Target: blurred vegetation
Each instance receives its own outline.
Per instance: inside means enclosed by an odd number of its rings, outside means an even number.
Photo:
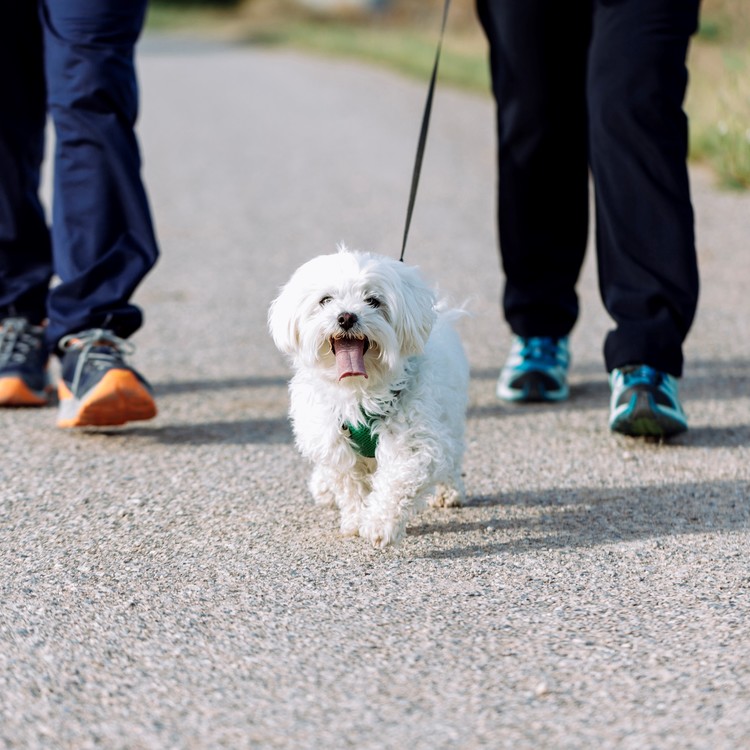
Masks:
[[[363,12],[344,0],[335,11],[321,11],[297,0],[153,0],[149,17],[149,27],[210,35],[247,43],[291,46],[315,53],[344,56],[385,65],[406,74],[427,79],[433,63],[443,0],[391,0],[379,11]],[[750,189],[750,2],[746,0],[703,0],[700,30],[692,42],[689,59],[690,83],[686,105],[691,124],[691,160],[710,164],[724,187]],[[441,61],[440,82],[484,93],[489,93],[487,46],[475,16],[473,0],[453,0]]]
[[[704,0],[700,30],[691,48],[689,67],[691,76],[686,108],[691,118],[691,158],[712,164],[723,186],[740,189],[750,189],[750,4],[745,0]]]

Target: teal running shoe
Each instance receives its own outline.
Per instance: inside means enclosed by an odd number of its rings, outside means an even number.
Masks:
[[[635,437],[669,437],[683,432],[688,429],[687,419],[679,399],[677,378],[646,365],[634,365],[615,369],[610,374],[611,396],[609,426],[612,431]]]
[[[570,361],[568,338],[534,337],[525,338],[516,336],[513,341],[510,353],[498,380],[496,394],[502,400],[514,402],[554,402],[566,399],[569,394],[567,375]]]

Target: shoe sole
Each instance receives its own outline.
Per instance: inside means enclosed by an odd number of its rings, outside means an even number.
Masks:
[[[610,419],[610,429],[621,434],[633,437],[670,437],[684,432],[688,429],[686,424],[676,415],[672,416],[662,408],[658,410],[654,408],[651,396],[645,392],[640,392],[635,394],[628,405],[621,409]]]
[[[109,370],[95,387],[79,399],[75,398],[63,381],[58,388],[60,403],[57,425],[62,428],[93,426],[119,426],[131,421],[147,420],[156,416],[157,410],[152,395],[135,374],[127,370]]]
[[[533,371],[515,378],[513,382],[522,387],[512,388],[498,382],[496,389],[496,394],[499,399],[510,402],[525,403],[557,402],[567,399],[569,395],[569,390],[567,386],[552,391],[547,388],[544,380],[549,379],[546,375]]]
[[[49,395],[44,391],[39,392],[33,390],[19,377],[5,377],[0,379],[0,406],[5,407],[33,407],[46,406],[49,402]]]

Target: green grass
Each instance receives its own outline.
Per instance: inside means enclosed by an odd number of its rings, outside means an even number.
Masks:
[[[721,9],[714,15],[707,13],[692,47],[690,61],[691,82],[686,106],[691,122],[691,159],[712,165],[721,185],[731,189],[750,189],[750,28],[743,15],[734,19]]]
[[[692,153],[703,160],[708,161],[715,169],[720,179],[722,186],[730,189],[745,190],[750,189],[750,128],[743,132],[742,125],[736,126],[720,123],[713,127],[704,129],[698,132],[691,145]]]
[[[386,66],[404,74],[422,79],[428,79],[434,63],[438,33],[437,28],[431,33],[407,29],[381,28],[375,26],[338,22],[298,21],[274,28],[249,33],[245,38],[247,42],[290,46],[316,53],[351,58]],[[477,91],[489,91],[489,73],[486,55],[461,49],[460,45],[447,39],[442,50],[440,66],[440,80],[446,84]]]
[[[192,2],[184,0],[171,2],[170,0],[158,0],[149,4],[147,20],[147,29],[158,31],[193,31],[201,33],[214,30],[221,30],[236,18],[236,10],[232,4],[214,6],[203,3],[198,0]]]

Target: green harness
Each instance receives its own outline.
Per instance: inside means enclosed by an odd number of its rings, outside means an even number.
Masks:
[[[350,423],[346,423],[342,426],[348,433],[349,441],[356,453],[367,458],[374,458],[378,442],[378,436],[372,433],[372,426],[377,417],[368,413],[362,409],[362,413],[365,423],[355,426]]]
[[[391,390],[390,399],[383,400],[379,405],[383,410],[376,414],[369,413],[360,405],[363,422],[355,426],[348,422],[343,424],[342,428],[347,434],[350,444],[356,453],[365,458],[374,458],[378,444],[378,436],[371,431],[376,421],[386,418],[388,414],[394,411],[396,402],[402,393],[402,389]]]

